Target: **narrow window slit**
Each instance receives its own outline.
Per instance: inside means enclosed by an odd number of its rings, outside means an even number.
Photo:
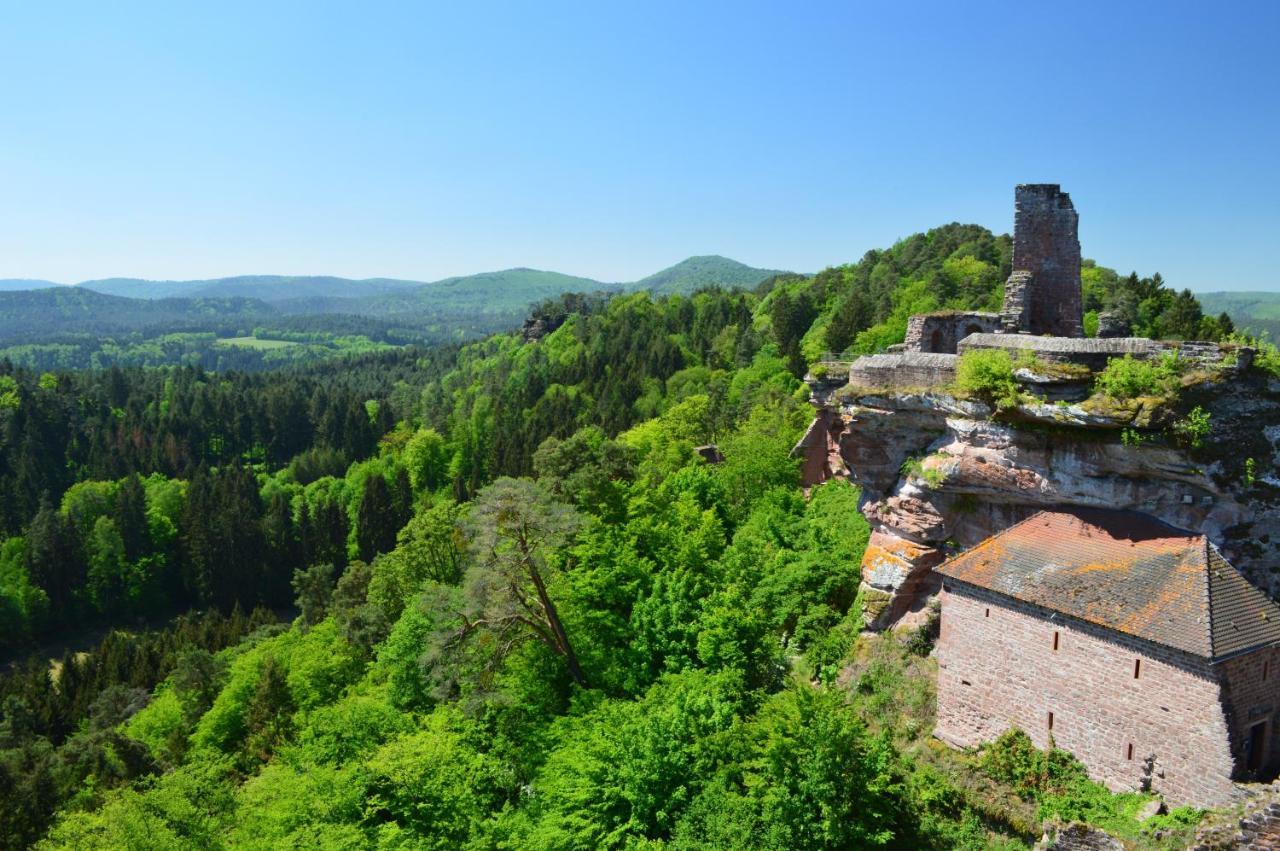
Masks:
[[[1054,631],[1053,638],[1053,650],[1056,651],[1059,649],[1059,631]]]
[[[1130,761],[1133,759],[1134,747],[1132,743],[1127,744],[1127,752],[1126,759]]]
[[[1133,678],[1138,679],[1140,675],[1140,671],[1141,659],[1135,659],[1133,673]]]
[[[1047,726],[1049,731],[1052,731],[1054,726],[1054,712],[1048,712],[1047,721]]]

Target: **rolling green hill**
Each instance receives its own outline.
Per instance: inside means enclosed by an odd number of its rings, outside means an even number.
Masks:
[[[648,290],[659,294],[686,293],[702,287],[714,285],[750,289],[767,279],[784,272],[754,268],[726,257],[715,255],[691,257],[675,265],[628,285],[627,289]]]
[[[504,270],[450,278],[404,290],[326,303],[326,309],[382,317],[424,313],[509,316],[512,324],[518,323],[531,303],[554,297],[566,292],[619,290],[622,286],[556,272],[523,268]],[[295,302],[284,304],[285,309],[294,310]]]
[[[172,297],[234,297],[253,298],[268,302],[276,302],[306,297],[329,297],[346,298],[383,293],[423,286],[422,282],[378,278],[357,280],[328,276],[240,276],[216,279],[177,281],[169,280],[157,281],[129,278],[113,278],[81,282],[78,286],[100,293],[132,298],[153,299]]]
[[[454,305],[476,306],[490,313],[513,307],[522,310],[528,304],[566,292],[583,291],[648,290],[662,294],[691,292],[701,287],[714,285],[749,289],[779,272],[754,268],[725,257],[711,255],[693,257],[632,283],[612,283],[556,272],[521,267],[425,282],[385,278],[351,279],[328,276],[245,276],[200,280],[148,280],[132,278],[109,278],[82,282],[76,286],[107,295],[141,299],[212,297],[243,297],[284,305],[286,312],[342,312],[366,315],[386,315]],[[50,282],[16,280],[12,282],[0,281],[0,289],[27,289],[51,286]]]
[[[222,323],[252,323],[277,312],[272,307],[258,300],[231,297],[213,298],[139,300],[103,294],[79,287],[54,286],[42,289],[0,292],[0,341],[33,340],[46,336],[81,333],[105,334],[159,327],[174,330],[207,327]]]
[[[611,292],[648,289],[660,294],[687,293],[709,285],[750,288],[777,273],[771,270],[756,269],[723,257],[694,257],[633,283],[610,283],[552,271],[516,268],[426,282],[379,278],[356,280],[327,276],[249,276],[187,281],[116,278],[86,281],[71,287],[24,279],[0,280],[0,346],[41,341],[64,334],[114,334],[139,331],[216,330],[226,330],[228,319],[245,328],[280,317],[291,317],[295,326],[303,317],[364,317],[418,330],[401,338],[434,341],[467,339],[518,325],[532,304],[570,292]]]
[[[1197,296],[1206,313],[1214,314],[1226,312],[1239,328],[1259,333],[1265,333],[1274,341],[1280,334],[1280,292],[1248,291],[1202,293]]]

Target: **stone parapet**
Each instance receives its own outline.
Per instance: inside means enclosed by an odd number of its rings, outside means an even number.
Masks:
[[[1210,341],[1161,341],[1137,337],[1085,338],[999,333],[983,333],[968,336],[959,343],[958,354],[975,349],[1000,349],[1014,353],[1029,351],[1039,360],[1051,363],[1069,363],[1084,366],[1095,371],[1103,370],[1111,358],[1130,355],[1138,359],[1150,359],[1170,353],[1202,365],[1218,365],[1229,357],[1236,357],[1238,368],[1247,368],[1255,352],[1252,348],[1221,344]]]
[[[958,356],[953,354],[910,352],[891,354],[869,355],[860,358],[851,365],[849,373],[849,385],[860,388],[896,388],[919,387],[924,388],[944,386],[954,381]]]

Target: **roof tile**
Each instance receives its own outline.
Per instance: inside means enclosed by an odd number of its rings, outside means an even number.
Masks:
[[[975,546],[937,569],[946,576],[1120,632],[1211,659],[1219,659],[1256,646],[1280,642],[1280,606],[1244,578],[1204,536],[1176,529],[1146,515],[1125,511],[1075,509],[1041,512]]]

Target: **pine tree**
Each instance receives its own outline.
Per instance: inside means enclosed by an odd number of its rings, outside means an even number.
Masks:
[[[375,473],[366,479],[357,517],[357,542],[360,559],[371,562],[376,555],[392,550],[395,546],[396,534],[400,529],[399,514],[393,501],[391,491],[382,475]]]

